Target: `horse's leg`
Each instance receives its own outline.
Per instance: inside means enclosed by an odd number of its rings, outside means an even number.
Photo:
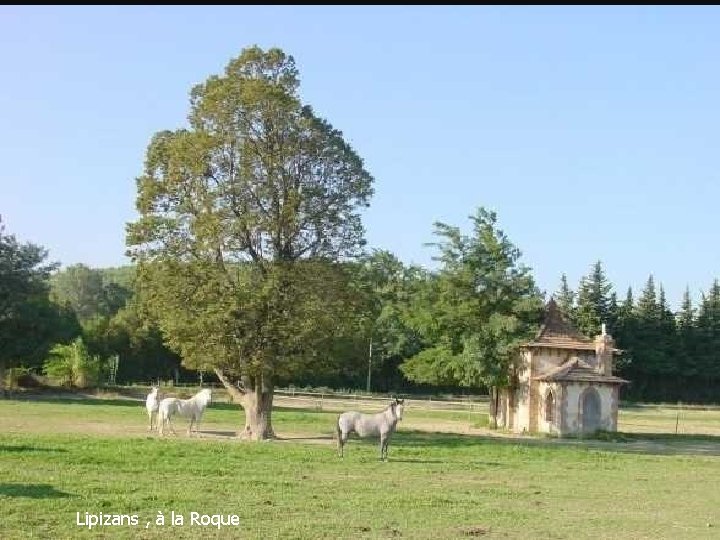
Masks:
[[[338,447],[341,459],[342,458],[344,458],[344,446],[349,436],[349,433],[344,433],[343,431],[339,431],[338,434]]]
[[[381,433],[380,438],[380,460],[383,461],[384,457],[385,449],[386,445],[387,435]]]
[[[190,422],[188,428],[188,436],[191,436],[192,434],[192,428],[195,417],[193,414],[190,418]]]

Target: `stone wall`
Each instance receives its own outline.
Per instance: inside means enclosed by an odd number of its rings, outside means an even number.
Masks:
[[[563,419],[562,428],[562,435],[583,433],[583,404],[584,394],[591,388],[595,390],[600,400],[600,409],[599,428],[608,431],[615,431],[617,427],[617,390],[614,385],[585,383],[568,383],[565,386],[566,397],[563,401],[564,410],[562,412]]]
[[[561,349],[543,348],[536,348],[532,354],[533,367],[535,375],[548,372],[550,370],[558,367],[570,360],[577,359],[594,367],[598,364],[594,352],[590,351],[578,351]]]
[[[537,431],[541,433],[549,433],[556,434],[560,433],[561,405],[561,386],[557,383],[553,383],[539,382],[538,387],[539,402],[537,407],[538,411],[538,416]],[[547,402],[550,391],[553,395],[552,419],[549,419],[547,415],[548,409]]]

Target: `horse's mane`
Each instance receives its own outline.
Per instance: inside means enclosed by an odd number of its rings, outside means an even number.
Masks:
[[[397,417],[397,412],[396,408],[404,403],[400,402],[400,403],[396,400],[394,400],[380,413],[383,414],[391,409],[393,413],[393,416]]]
[[[380,413],[382,414],[386,413],[388,411],[392,410],[394,416],[397,416],[395,408],[397,407],[397,403],[393,401]]]
[[[205,388],[200,391],[188,399],[170,398],[172,404],[168,406],[172,408],[174,407],[176,412],[184,416],[195,413],[202,413],[207,406],[211,399],[211,389]]]
[[[211,398],[211,389],[209,388],[202,389],[190,398],[187,400],[183,400],[187,403],[191,402],[196,403],[200,403],[205,407]]]

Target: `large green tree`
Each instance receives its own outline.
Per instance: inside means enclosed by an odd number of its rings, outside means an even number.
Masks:
[[[472,218],[473,232],[468,236],[462,234],[459,228],[442,223],[436,223],[435,234],[441,239],[433,245],[441,251],[438,260],[442,265],[437,278],[426,294],[419,296],[416,310],[415,324],[427,342],[433,344],[402,364],[401,368],[407,377],[418,382],[437,384],[457,384],[468,387],[488,387],[491,391],[496,405],[498,390],[509,385],[520,345],[532,336],[537,327],[542,308],[542,298],[527,267],[519,262],[521,253],[498,227],[496,214],[480,208]],[[492,421],[496,421],[497,406],[491,408]]]
[[[14,235],[6,234],[4,226],[0,221],[0,393],[3,389],[6,368],[21,365],[31,366],[41,364],[53,342],[67,340],[79,333],[79,327],[76,320],[72,314],[50,301],[48,280],[51,273],[58,265],[47,262],[47,251],[38,245],[19,242]]]
[[[352,308],[348,274],[335,261],[355,255],[364,243],[360,209],[369,204],[373,180],[355,151],[344,140],[342,134],[300,100],[298,71],[293,58],[278,49],[250,47],[227,65],[225,71],[192,88],[188,129],[158,132],[148,146],[144,174],[137,180],[139,219],[128,227],[129,254],[138,262],[138,285],[142,301],[159,325],[169,345],[193,368],[212,368],[245,410],[244,436],[259,440],[273,435],[271,420],[273,390],[276,379],[323,365],[329,338],[340,333]]]

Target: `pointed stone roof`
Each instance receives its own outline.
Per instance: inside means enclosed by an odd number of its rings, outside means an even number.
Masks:
[[[566,319],[552,296],[546,306],[542,324],[533,341],[525,345],[528,347],[541,347],[556,348],[576,350],[595,350],[595,344],[591,339],[582,335],[569,320]]]
[[[582,382],[591,382],[611,384],[625,384],[629,381],[616,376],[599,374],[592,366],[576,358],[567,361],[560,366],[533,378],[535,380],[549,382],[567,381]]]

